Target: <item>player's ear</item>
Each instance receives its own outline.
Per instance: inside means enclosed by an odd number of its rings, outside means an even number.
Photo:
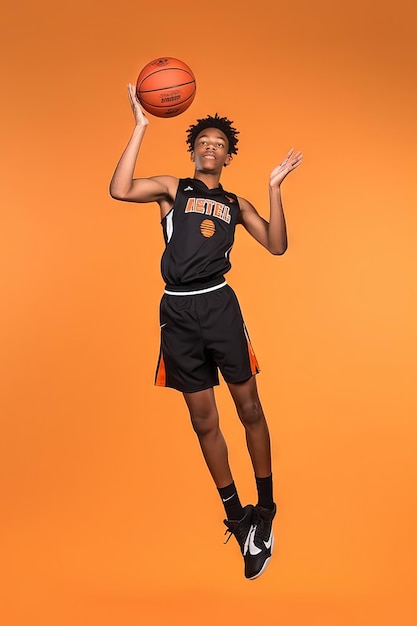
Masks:
[[[233,159],[232,155],[230,154],[228,154],[225,161],[224,166],[225,167],[231,164],[231,163]]]
[[[190,154],[190,158],[193,163],[195,160],[194,156],[194,152],[193,150]]]

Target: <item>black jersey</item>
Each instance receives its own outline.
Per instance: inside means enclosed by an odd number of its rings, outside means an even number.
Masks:
[[[201,180],[186,178],[180,179],[173,207],[161,222],[166,246],[161,261],[161,270],[162,276],[167,285],[184,286],[204,284],[221,277],[232,268],[229,258],[234,241],[234,233],[240,210],[237,195],[224,191],[221,185],[214,189],[209,189]]]

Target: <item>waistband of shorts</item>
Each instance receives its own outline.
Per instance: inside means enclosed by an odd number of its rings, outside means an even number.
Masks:
[[[217,280],[214,284],[200,285],[195,285],[186,287],[182,287],[167,285],[164,290],[164,294],[178,296],[186,296],[202,294],[208,293],[219,289],[227,285],[226,280],[222,277],[221,281]]]

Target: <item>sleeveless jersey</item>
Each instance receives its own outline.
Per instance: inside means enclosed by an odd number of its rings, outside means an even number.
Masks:
[[[166,284],[174,286],[187,286],[204,284],[222,277],[231,267],[229,257],[234,241],[234,233],[240,210],[238,200],[235,194],[224,191],[221,185],[214,189],[209,189],[202,181],[191,178],[180,179],[173,207],[161,222],[166,246],[161,261],[161,273]]]

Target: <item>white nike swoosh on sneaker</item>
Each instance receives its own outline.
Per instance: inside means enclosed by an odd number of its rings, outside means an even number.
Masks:
[[[273,538],[273,534],[272,529],[268,540],[269,541],[264,541],[265,547],[268,549],[270,549],[272,545]]]
[[[243,552],[243,556],[247,555],[249,543],[249,539],[251,535],[253,530],[253,526],[251,525],[247,536],[245,542]]]
[[[255,556],[259,554],[262,550],[256,546],[253,539],[254,539],[255,534],[257,526],[255,525],[256,526],[252,526],[249,535],[248,549],[251,556]]]
[[[168,323],[164,323],[160,325],[160,329],[164,328],[167,324]]]

